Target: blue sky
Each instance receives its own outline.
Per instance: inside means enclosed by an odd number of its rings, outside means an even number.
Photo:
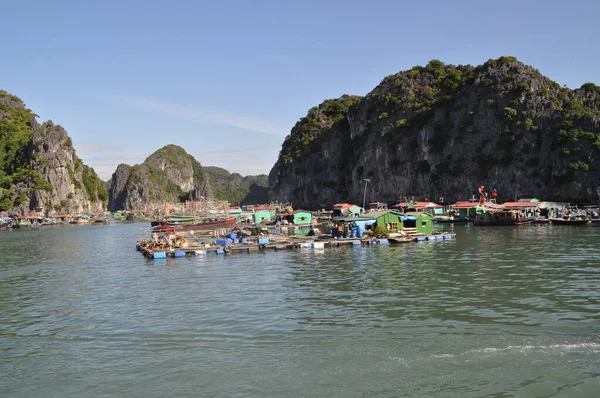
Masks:
[[[600,83],[600,50],[598,24],[600,3],[594,0],[568,1],[480,1],[472,0],[440,1],[256,1],[54,1],[4,2],[0,8],[0,18],[4,39],[0,48],[0,88],[20,97],[43,121],[49,119],[64,126],[75,143],[78,155],[104,179],[110,178],[118,163],[137,164],[158,148],[171,143],[181,145],[205,166],[218,166],[243,175],[268,173],[275,161],[284,139],[297,120],[325,99],[346,94],[366,94],[386,76],[436,58],[446,63],[477,65],[502,55],[513,55],[563,85],[575,88],[586,82]]]

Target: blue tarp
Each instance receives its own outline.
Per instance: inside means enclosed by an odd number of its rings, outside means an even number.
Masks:
[[[364,230],[366,226],[375,224],[376,220],[368,220],[366,221],[353,221],[353,224],[357,226],[357,228],[361,229],[362,228]]]
[[[416,216],[408,215],[399,215],[399,216],[403,221],[410,220],[415,220],[416,222],[417,218]]]

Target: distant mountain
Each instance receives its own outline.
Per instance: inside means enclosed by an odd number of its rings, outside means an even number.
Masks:
[[[249,176],[244,177],[237,173],[231,173],[224,169],[216,167],[203,167],[208,175],[211,187],[213,191],[215,199],[226,200],[233,204],[260,204],[268,202],[268,176],[264,174],[263,175]]]
[[[141,208],[150,203],[177,203],[187,200],[194,200],[201,197],[212,198],[213,194],[208,181],[208,177],[200,163],[179,146],[173,145],[168,145],[153,153],[140,165],[131,166],[124,164],[119,164],[110,181],[111,185],[109,195],[108,209],[112,211],[126,209],[131,210]]]
[[[384,78],[380,84],[364,97],[345,95],[337,99],[326,100],[297,122],[283,143],[279,157],[269,176],[271,200],[293,203],[294,207],[309,208],[329,207],[334,203],[342,201],[362,203],[363,199],[393,202],[410,197],[438,199],[443,196],[448,201],[470,198],[481,184],[490,189],[497,188],[501,200],[529,197],[576,202],[598,202],[600,198],[600,87],[590,82],[575,90],[561,86],[513,57],[501,57],[476,67],[468,65],[447,65],[437,60]]]
[[[36,120],[37,115],[27,108],[21,99],[0,89],[0,210],[15,215],[42,215],[49,216],[61,213],[99,213],[105,211],[108,194],[103,183],[98,177],[93,169],[87,166],[77,157],[70,138],[65,130],[51,121],[47,121],[40,125]]]
[[[142,208],[148,204],[177,203],[187,200],[194,200],[202,197],[210,199],[225,200],[232,204],[251,203],[265,203],[268,198],[268,179],[266,175],[243,177],[236,173],[230,173],[224,169],[216,167],[204,167],[181,147],[174,145],[168,145],[153,153],[140,165],[131,166],[124,164],[120,164],[110,180],[106,183],[109,187],[109,196],[108,209],[112,211],[125,209],[130,210]]]

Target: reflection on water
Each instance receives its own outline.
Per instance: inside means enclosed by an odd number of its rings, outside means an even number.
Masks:
[[[381,396],[421,396],[594,396],[600,386],[600,268],[599,227],[539,226],[488,228],[447,225],[457,233],[456,239],[391,246],[339,248],[218,257],[147,260],[132,249],[142,224],[116,224],[0,233],[0,348],[2,356],[0,394],[12,396]]]

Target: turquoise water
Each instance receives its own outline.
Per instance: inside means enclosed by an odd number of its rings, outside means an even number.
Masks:
[[[0,395],[15,397],[164,397],[318,397],[329,396],[352,397],[482,397],[596,397],[600,387],[600,226],[537,226],[490,228],[455,226],[456,240],[412,243],[395,246],[340,248],[219,257],[147,260],[133,249],[143,224],[118,224],[48,228],[44,230],[0,232]]]

